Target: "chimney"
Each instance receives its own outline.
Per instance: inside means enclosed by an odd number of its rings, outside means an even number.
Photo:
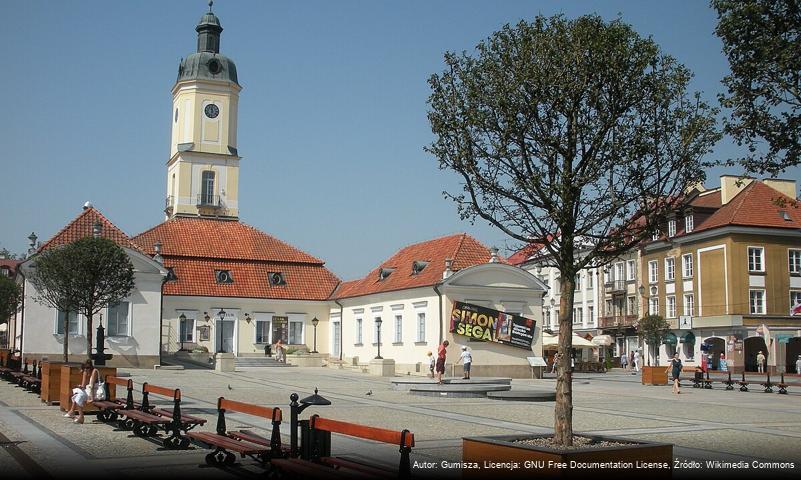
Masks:
[[[721,189],[721,204],[725,205],[731,201],[734,197],[750,184],[754,178],[742,177],[735,175],[723,175],[720,177]]]
[[[443,273],[443,279],[446,279],[450,277],[453,273],[452,269],[453,263],[453,259],[449,258],[445,258],[445,269]]]
[[[795,180],[785,179],[777,179],[764,179],[763,182],[766,185],[788,196],[793,199],[797,199],[797,186]]]
[[[490,248],[491,256],[489,263],[498,263],[498,248],[494,246]]]
[[[95,220],[97,221],[93,224],[93,237],[98,239],[101,235],[102,231],[102,224],[99,220]]]

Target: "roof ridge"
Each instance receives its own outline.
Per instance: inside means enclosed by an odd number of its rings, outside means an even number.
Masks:
[[[145,253],[143,248],[135,242],[134,242],[132,237],[110,220],[98,210],[93,207],[91,207],[86,210],[94,210],[101,219],[113,227],[124,235],[129,243],[138,250],[142,253]]]
[[[465,238],[467,234],[463,232],[461,235],[461,238],[460,238],[453,255],[454,265],[461,249],[464,243]]]
[[[84,210],[75,217],[72,220],[53,235],[44,243],[39,247],[37,248],[37,252],[40,252],[47,248],[53,241],[55,239],[63,233],[74,224],[81,218],[86,215],[87,215],[89,211],[93,209],[93,206]]]

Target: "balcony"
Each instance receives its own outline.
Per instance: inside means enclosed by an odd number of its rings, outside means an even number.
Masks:
[[[614,280],[612,281],[607,281],[605,284],[605,289],[607,293],[611,293],[613,295],[625,295],[627,291],[627,282],[624,280]]]
[[[165,206],[164,210],[167,215],[170,215],[172,212],[174,207],[175,197],[173,196],[167,196],[165,200]]]
[[[196,205],[197,207],[212,208],[222,208],[222,203],[220,195],[213,195],[197,194]]]
[[[613,316],[607,316],[599,318],[599,328],[621,328],[630,327],[636,324],[638,319],[637,315],[615,315]]]

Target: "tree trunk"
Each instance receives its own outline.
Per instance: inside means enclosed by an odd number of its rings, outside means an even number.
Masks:
[[[69,311],[65,311],[64,324],[63,328],[64,328],[63,355],[64,363],[68,363],[69,359],[68,359],[69,329]]]
[[[93,314],[89,314],[85,316],[87,316],[87,358],[90,359],[92,358],[93,334],[94,334],[93,329]]]
[[[554,440],[557,445],[573,446],[572,404],[572,370],[571,366],[572,350],[572,324],[574,292],[574,276],[563,273],[560,283],[559,341],[558,342],[559,364],[556,391],[554,434]]]

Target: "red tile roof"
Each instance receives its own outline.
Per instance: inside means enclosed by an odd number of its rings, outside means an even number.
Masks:
[[[134,241],[141,245],[149,255],[155,254],[153,245],[158,241],[162,244],[161,256],[173,256],[270,261],[324,264],[324,262],[297,249],[290,245],[239,221],[184,217],[174,217],[134,237]]]
[[[327,300],[340,281],[334,274],[324,267],[324,262],[299,250],[292,246],[252,227],[237,221],[200,218],[177,217],[166,221],[135,237],[135,241],[143,246],[148,255],[155,255],[154,245],[157,241],[162,243],[161,253],[165,267],[172,268],[178,280],[166,282],[164,290],[165,295],[207,296],[307,300]],[[268,272],[283,272],[286,285],[271,286],[268,280]],[[215,270],[229,270],[233,279],[232,284],[221,284],[216,281]]]
[[[707,208],[721,208],[721,193],[720,188],[710,193],[705,192],[699,195],[690,201],[690,205],[694,207]]]
[[[0,268],[4,267],[8,268],[13,278],[16,274],[16,272],[19,264],[22,263],[22,260],[6,259],[0,259]]]
[[[516,252],[508,258],[508,262],[512,265],[519,265],[526,262],[528,260],[538,252],[544,248],[544,244],[540,243],[532,243],[525,246]]]
[[[342,283],[332,297],[337,299],[361,296],[375,293],[393,291],[435,285],[441,281],[445,265],[445,259],[449,258],[453,260],[452,270],[456,271],[475,265],[488,262],[492,255],[488,248],[467,234],[462,233],[439,238],[404,247],[361,279]],[[416,260],[428,262],[427,266],[417,274],[413,274],[413,264]],[[383,280],[378,279],[381,268],[394,269],[390,275]]]
[[[111,240],[123,247],[130,248],[135,250],[142,251],[142,249],[135,243],[121,230],[108,220],[104,215],[94,208],[90,207],[83,210],[77,217],[64,227],[60,231],[41,246],[38,250],[40,252],[46,249],[71,243],[83,238],[93,236],[93,225],[99,221],[102,226],[100,236]]]
[[[801,207],[796,200],[772,188],[760,181],[755,180],[747,186],[725,205],[720,208],[700,225],[695,228],[696,232],[729,225],[797,229],[801,227]],[[784,219],[782,212],[786,213],[790,219],[789,221]],[[779,206],[777,202],[784,202]]]

